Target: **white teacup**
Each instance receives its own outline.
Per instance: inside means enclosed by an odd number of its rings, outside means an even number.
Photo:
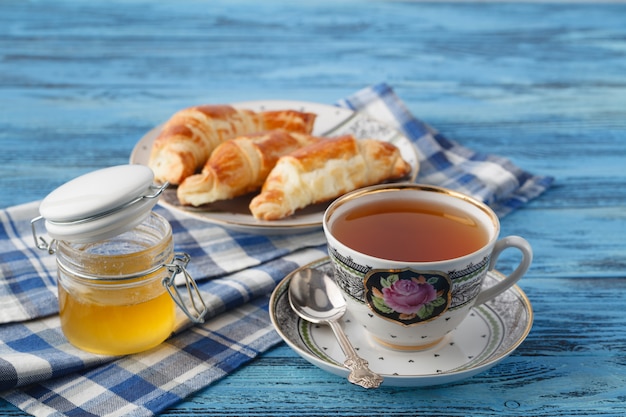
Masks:
[[[461,323],[473,306],[486,302],[512,287],[526,272],[532,261],[532,248],[526,240],[517,236],[509,236],[498,240],[500,225],[497,216],[488,206],[464,194],[438,187],[409,183],[372,186],[349,193],[333,202],[324,213],[323,226],[336,279],[347,302],[349,310],[375,341],[390,348],[404,350],[426,349],[435,346]],[[488,270],[494,269],[496,261],[503,250],[511,247],[521,250],[522,258],[517,267],[503,280],[488,288],[481,287]]]

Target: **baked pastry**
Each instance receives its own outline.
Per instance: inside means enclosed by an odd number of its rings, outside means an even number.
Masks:
[[[273,130],[228,140],[217,146],[203,168],[201,173],[189,176],[180,184],[176,193],[181,204],[197,206],[213,202],[233,198],[260,189],[269,173],[280,157],[302,147],[323,140],[313,136],[296,133],[290,133],[283,130]]]
[[[212,151],[221,143],[228,139],[256,132],[282,128],[288,131],[307,134],[311,133],[316,116],[315,114],[290,110],[255,112],[250,110],[238,109],[228,105],[202,105],[184,109],[174,114],[165,124],[161,132],[154,141],[148,165],[154,172],[156,181],[163,183],[167,181],[171,184],[180,184],[183,179],[199,171],[207,161]]]
[[[255,218],[263,220],[277,220],[293,214],[296,210],[315,203],[326,201],[358,188],[404,177],[410,173],[412,167],[403,160],[399,151],[393,144],[372,139],[357,140],[351,134],[326,140],[300,149],[286,156],[281,157],[266,179],[261,193],[252,200],[249,207]]]

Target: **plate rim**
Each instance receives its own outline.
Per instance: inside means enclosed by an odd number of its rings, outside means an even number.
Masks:
[[[471,366],[463,365],[444,372],[413,375],[396,375],[384,374],[385,378],[383,385],[405,387],[434,386],[454,382],[474,376],[491,368],[506,358],[518,348],[528,336],[532,328],[534,320],[534,314],[530,300],[523,290],[515,284],[503,293],[513,292],[519,300],[520,304],[525,310],[527,317],[523,330],[520,334],[506,349],[494,356],[497,351],[491,354],[486,359]],[[336,375],[347,376],[349,371],[341,366],[328,361],[301,348],[284,332],[276,316],[276,305],[281,295],[286,292],[291,279],[296,272],[305,268],[315,268],[329,263],[331,258],[327,256],[297,268],[285,276],[276,286],[272,292],[269,302],[269,316],[274,328],[284,342],[301,357],[313,365],[323,370]],[[503,279],[505,275],[495,269],[487,272],[497,279]],[[501,318],[496,311],[492,310],[497,317]],[[298,328],[296,333],[301,334]],[[478,306],[471,309],[481,308]]]
[[[259,222],[254,224],[250,222],[211,217],[209,211],[200,211],[188,210],[170,203],[161,198],[158,203],[167,208],[202,221],[245,232],[272,234],[297,233],[317,230],[322,227],[321,215],[318,221],[313,219],[298,221],[294,224],[287,223],[280,220],[275,221]],[[401,180],[411,182],[415,181],[419,172],[419,155],[415,145],[408,137],[395,127],[354,110],[335,105],[301,100],[273,99],[261,100],[239,101],[227,104],[237,108],[265,108],[269,110],[276,109],[297,109],[303,111],[308,107],[315,107],[346,114],[338,126],[345,124],[359,113],[365,118],[393,130],[398,134],[393,137],[401,137],[411,149],[414,160],[418,162],[417,167],[413,166],[410,178]],[[139,159],[138,155],[146,151],[143,147],[150,147],[165,122],[150,129],[135,143],[129,157],[129,162],[143,164]]]

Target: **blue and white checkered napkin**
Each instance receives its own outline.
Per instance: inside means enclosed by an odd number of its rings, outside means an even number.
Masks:
[[[261,236],[234,232],[171,212],[162,207],[155,208],[172,223],[176,250],[191,254],[190,272],[198,281],[210,309],[208,322],[191,327],[181,315],[176,333],[159,347],[143,353],[119,358],[90,354],[74,348],[65,341],[61,331],[57,311],[54,256],[35,249],[29,221],[37,215],[38,203],[32,203],[0,211],[0,372],[0,396],[29,413],[39,416],[85,415],[134,416],[155,414],[226,375],[280,341],[273,329],[267,313],[268,295],[284,276],[298,267],[326,256],[322,231],[286,236]],[[534,176],[513,165],[508,159],[474,152],[444,137],[413,117],[388,85],[381,84],[360,91],[338,103],[399,128],[416,144],[421,164],[418,182],[444,186],[470,194],[486,202],[502,216],[538,196],[550,186],[553,178]]]

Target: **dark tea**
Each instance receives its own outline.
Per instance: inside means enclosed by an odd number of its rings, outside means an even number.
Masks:
[[[407,199],[388,199],[368,203],[355,207],[336,217],[331,226],[331,232],[341,243],[357,251],[374,257],[397,261],[416,262],[429,262],[456,258],[475,252],[487,244],[489,239],[488,231],[476,220],[460,210],[454,207],[434,202],[414,201]]]

